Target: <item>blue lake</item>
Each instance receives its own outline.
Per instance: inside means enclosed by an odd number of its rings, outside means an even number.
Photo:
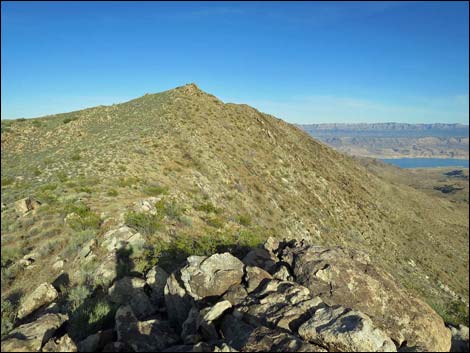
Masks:
[[[458,167],[469,168],[469,160],[455,159],[450,159],[428,158],[401,158],[397,159],[381,159],[385,162],[402,168],[422,168],[445,167]]]

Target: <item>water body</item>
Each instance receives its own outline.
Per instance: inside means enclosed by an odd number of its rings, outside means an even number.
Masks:
[[[445,167],[458,167],[469,168],[469,160],[455,159],[426,158],[401,158],[397,159],[382,159],[382,161],[397,166],[401,168],[422,168]]]

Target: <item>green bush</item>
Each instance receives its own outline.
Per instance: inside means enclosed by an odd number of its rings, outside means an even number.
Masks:
[[[4,186],[11,185],[14,181],[15,179],[12,177],[2,177],[1,180],[1,184],[2,188]]]
[[[111,189],[107,191],[106,195],[109,196],[114,197],[118,196],[118,191],[114,189]]]
[[[196,210],[208,213],[212,213],[219,214],[223,211],[215,207],[212,203],[208,202],[206,202],[195,207]]]
[[[7,300],[2,299],[1,302],[1,338],[3,339],[13,328],[16,314],[15,313],[15,309],[11,302]]]
[[[90,295],[91,293],[89,289],[85,286],[84,285],[80,285],[71,289],[68,294],[67,298],[68,304],[71,310],[73,311],[78,309],[85,301]]]
[[[236,218],[237,222],[241,225],[246,226],[246,227],[251,225],[252,221],[252,220],[251,216],[247,215],[238,215]]]
[[[102,298],[94,298],[90,297],[84,301],[84,303],[70,313],[69,332],[73,340],[81,340],[105,327],[112,323],[116,309],[116,307]]]
[[[70,203],[66,205],[65,209],[66,215],[71,213],[75,213],[78,217],[71,218],[68,222],[69,226],[74,230],[79,231],[90,229],[99,229],[100,225],[100,217],[95,213],[91,211],[89,207],[82,202],[76,203]]]
[[[148,185],[143,188],[143,192],[147,195],[152,196],[158,196],[163,194],[164,195],[168,193],[168,189],[165,187],[164,187],[157,184],[153,185]]]
[[[145,235],[151,235],[156,233],[162,226],[161,219],[161,215],[155,215],[131,211],[125,214],[125,222],[128,226],[133,228]]]

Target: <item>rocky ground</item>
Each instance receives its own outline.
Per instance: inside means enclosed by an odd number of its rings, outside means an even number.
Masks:
[[[269,239],[261,246],[251,249],[241,260],[227,252],[204,256],[189,256],[171,275],[157,265],[145,273],[138,272],[132,265],[127,254],[138,245],[141,235],[124,226],[109,231],[100,245],[94,241],[84,246],[73,261],[83,266],[99,252],[107,254],[94,275],[102,279],[102,284],[91,296],[104,292],[104,300],[113,303],[116,309],[109,323],[95,327],[95,332],[80,340],[71,339],[69,315],[61,302],[64,290],[63,277],[74,276],[63,271],[53,283],[43,283],[23,299],[19,308],[17,325],[1,343],[2,351],[53,351],[112,352],[120,351],[151,352],[161,351],[168,352],[302,351],[318,352],[341,351],[468,351],[468,327],[446,327],[442,319],[433,309],[401,287],[391,275],[373,264],[365,253],[340,247],[316,246],[305,241]],[[126,262],[130,269],[126,273],[120,272],[121,265]]]

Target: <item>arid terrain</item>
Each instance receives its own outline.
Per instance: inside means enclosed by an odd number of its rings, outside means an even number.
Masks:
[[[392,274],[396,285],[433,308],[449,324],[468,323],[468,170],[446,175],[439,172],[440,186],[453,185],[459,190],[444,193],[416,181],[423,175],[415,171],[394,173],[394,167],[345,155],[316,140],[297,127],[246,105],[225,103],[191,83],[168,91],[144,96],[124,103],[32,119],[2,120],[1,155],[2,338],[24,319],[18,316],[26,297],[42,283],[54,283],[65,272],[68,280],[60,286],[59,304],[69,316],[68,327],[70,336],[77,342],[107,325],[117,310],[102,294],[114,281],[129,273],[147,274],[156,264],[170,274],[190,255],[212,255],[223,249],[241,258],[249,251],[269,238],[306,240],[312,245],[331,247],[339,246],[367,253],[372,263]],[[107,282],[108,249],[116,247],[117,238],[110,237],[109,232],[129,227],[124,233],[131,237],[139,231],[139,247],[126,254],[132,268],[117,262],[114,276]],[[406,339],[394,338],[395,345],[401,346]],[[325,343],[321,347],[334,351],[336,346]],[[298,269],[297,282],[302,278],[302,270]],[[301,285],[310,286],[307,279]]]

